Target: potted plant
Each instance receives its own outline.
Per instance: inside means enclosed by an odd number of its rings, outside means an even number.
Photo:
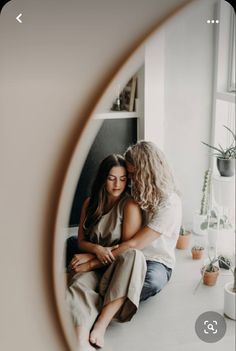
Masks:
[[[233,274],[234,278],[233,282],[226,283],[224,287],[224,314],[228,317],[234,320],[236,319],[236,311],[235,307],[236,295],[236,266],[233,270],[230,264],[228,267]],[[211,259],[209,255],[209,263],[208,263],[201,269],[202,279],[201,279],[195,289],[195,293],[196,292],[203,278],[203,284],[211,286],[215,285],[216,282],[219,274],[219,268],[220,267],[216,266],[217,261],[219,264],[222,260],[222,256],[218,256],[218,257],[215,256]],[[223,261],[226,266],[227,264],[225,260],[224,259]]]
[[[219,268],[216,264],[219,260],[219,258],[217,257],[213,257],[212,259],[209,255],[209,263],[202,267],[201,271],[203,282],[206,285],[210,286],[214,286],[216,283],[219,273]]]
[[[203,184],[202,191],[202,197],[201,201],[200,210],[195,212],[193,218],[193,232],[196,234],[201,235],[205,235],[207,232],[206,228],[201,228],[202,223],[206,221],[207,220],[207,216],[209,205],[210,183],[211,185],[211,169],[209,169],[205,171]]]
[[[236,311],[235,307],[236,293],[236,269],[235,267],[233,271],[231,267],[230,269],[233,273],[234,279],[235,280],[224,285],[224,314],[228,317],[234,320],[236,319]]]
[[[235,167],[236,149],[235,143],[236,139],[236,135],[235,134],[231,129],[224,125],[225,128],[231,133],[233,137],[233,141],[229,147],[225,148],[223,148],[219,143],[218,147],[213,146],[205,142],[202,142],[203,144],[212,149],[216,151],[218,152],[214,154],[213,155],[217,157],[217,167],[219,172],[221,176],[229,177],[234,175],[235,171]]]
[[[203,257],[204,247],[199,245],[194,245],[191,250],[192,254],[192,258],[195,260],[198,260],[202,258]]]
[[[220,255],[219,258],[219,267],[227,270],[230,270],[232,266],[232,263],[230,257],[229,257],[225,255]]]
[[[235,307],[236,293],[236,268],[235,266],[233,270],[232,267],[232,263],[229,257],[221,256],[218,257],[219,261],[219,266],[221,267],[222,263],[223,264],[222,268],[227,269],[229,269],[233,274],[234,280],[231,282],[225,284],[224,289],[224,314],[228,317],[234,320],[236,319],[236,311]]]
[[[185,229],[183,225],[182,225],[180,229],[179,236],[178,240],[177,241],[176,248],[179,249],[187,249],[189,245],[190,237],[191,233],[190,231]]]

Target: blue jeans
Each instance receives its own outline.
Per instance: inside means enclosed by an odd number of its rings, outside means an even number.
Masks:
[[[140,297],[140,301],[143,301],[156,294],[162,290],[162,289],[170,279],[172,273],[172,269],[159,262],[152,261],[148,260],[147,262],[146,260],[147,266],[147,270],[145,279],[143,287],[141,293]]]

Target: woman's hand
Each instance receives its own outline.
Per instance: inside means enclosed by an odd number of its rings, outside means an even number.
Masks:
[[[110,247],[105,247],[98,245],[97,246],[95,252],[96,255],[98,260],[103,264],[105,265],[113,262],[115,259],[114,255],[112,254],[112,250],[116,249],[120,246],[118,244]]]
[[[78,266],[88,262],[89,261],[95,258],[95,255],[90,253],[83,253],[79,254],[76,254],[71,261],[69,267],[70,269],[75,271],[76,267],[78,267]]]
[[[75,267],[76,268],[72,271],[75,273],[79,273],[88,272],[92,270],[90,263],[91,261],[92,260],[88,261]]]

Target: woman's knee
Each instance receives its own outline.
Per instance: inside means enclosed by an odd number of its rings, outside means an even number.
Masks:
[[[148,289],[154,293],[152,294],[155,294],[161,291],[164,286],[167,282],[167,278],[166,280],[161,279],[163,280],[156,280],[154,276],[153,278],[146,280],[145,280],[144,284],[146,287]]]
[[[163,284],[163,281],[161,282],[153,278],[148,277],[150,278],[145,280],[141,293],[140,300],[145,300],[150,297],[155,295],[161,291],[165,284]]]
[[[146,275],[143,287],[141,294],[141,300],[144,300],[160,292],[167,283],[168,282],[168,278],[166,270],[161,264],[156,264],[152,265],[148,265],[148,269]]]
[[[127,259],[138,257],[140,256],[140,257],[144,258],[144,257],[143,253],[139,250],[137,249],[132,248],[128,249],[121,254],[117,257],[117,260],[119,260],[123,261]]]

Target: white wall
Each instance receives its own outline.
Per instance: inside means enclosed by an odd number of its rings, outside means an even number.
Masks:
[[[108,0],[91,1],[87,0],[68,1],[56,0],[39,1],[29,0],[10,1],[2,11],[0,21],[0,32],[1,50],[0,55],[1,139],[1,174],[1,222],[0,269],[1,283],[0,330],[1,350],[8,351],[16,350],[55,351],[68,350],[58,318],[53,291],[52,261],[56,212],[64,178],[71,156],[94,102],[99,98],[108,82],[128,55],[156,23],[183,1],[178,0],[170,0],[166,2],[155,0],[126,0],[122,3]],[[14,18],[21,12],[23,23],[19,24]]]
[[[207,19],[214,18],[215,5],[216,1],[198,1],[185,9],[178,17],[165,25],[161,36],[159,32],[153,39],[152,45],[148,44],[147,50],[153,57],[146,61],[147,65],[146,71],[151,72],[149,62],[154,65],[153,76],[149,73],[145,81],[145,89],[151,80],[151,86],[159,84],[152,81],[160,80],[163,91],[156,89],[156,95],[151,99],[147,100],[148,106],[145,107],[145,111],[153,111],[152,124],[150,134],[146,133],[146,138],[155,141],[159,145],[159,140],[163,139],[164,150],[175,174],[182,195],[184,212],[183,223],[191,226],[193,211],[199,209],[204,171],[208,168],[208,152],[201,143],[201,140],[209,140],[211,125],[212,94],[214,57],[214,26],[206,23]],[[162,138],[158,134],[157,128],[163,124]],[[158,70],[155,66],[155,60],[158,65]],[[158,112],[161,105],[161,113]]]
[[[229,146],[232,142],[232,135],[227,132],[223,125],[227,125],[231,130],[235,131],[235,93],[229,92],[228,75],[229,77],[230,66],[232,53],[231,49],[231,36],[232,34],[230,30],[231,24],[231,12],[232,8],[230,4],[222,0],[219,0],[219,6],[218,10],[220,23],[217,39],[218,39],[217,43],[215,75],[214,90],[214,107],[213,111],[214,129],[212,135],[212,144],[216,145],[221,144],[224,148]],[[214,172],[218,174],[215,159],[212,160]],[[234,60],[234,68],[235,66],[235,58]]]
[[[164,131],[165,111],[165,62],[166,58],[165,49],[165,28],[161,28],[160,31],[152,36],[145,46],[145,67],[144,102],[145,100],[144,109],[144,139],[154,142],[159,148],[164,149],[164,136],[163,129]]]
[[[228,90],[228,74],[229,66],[230,60],[229,62],[230,40],[229,42],[231,25],[230,21],[232,6],[227,2],[223,0],[219,0],[220,5],[218,10],[220,23],[219,26],[220,30],[219,31],[219,40],[217,48],[218,49],[217,56],[218,54],[216,85],[217,91],[223,92]]]

